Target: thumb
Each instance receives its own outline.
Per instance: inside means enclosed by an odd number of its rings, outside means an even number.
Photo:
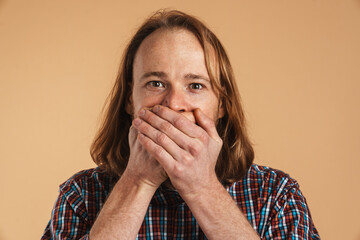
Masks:
[[[208,135],[216,141],[220,143],[221,139],[218,134],[214,120],[210,118],[206,115],[198,108],[196,110],[195,108],[194,114],[196,121],[200,127],[202,127],[208,134]]]

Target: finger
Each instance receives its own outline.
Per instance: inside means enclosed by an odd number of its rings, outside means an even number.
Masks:
[[[131,144],[132,146],[135,142],[138,134],[136,128],[135,129],[133,125],[130,126],[128,137],[130,146]]]
[[[205,115],[199,108],[197,109],[195,109],[194,114],[196,121],[208,134],[211,138],[218,142],[220,142],[222,141],[218,134],[214,120]]]
[[[143,121],[138,118],[134,119],[134,125],[138,132],[144,135],[160,146],[170,154],[174,159],[179,160],[181,159],[184,154],[184,150],[183,149],[179,144],[175,142],[165,133],[157,129],[145,121]],[[171,125],[170,123],[165,121],[166,120],[161,119],[152,113],[148,111],[147,110],[147,114],[154,115],[154,117],[161,121],[167,125]],[[190,138],[186,136],[183,136],[182,144],[185,144],[186,142],[185,138]],[[178,131],[173,126],[169,126],[174,129],[172,130]],[[184,135],[183,133],[180,134]]]
[[[182,114],[172,110],[170,108],[159,105],[156,105],[153,109],[152,111],[161,118],[167,121],[172,124],[175,128],[179,130],[188,136],[193,137],[191,138],[196,138],[202,135],[203,133],[203,129],[202,129]]]
[[[161,140],[162,135],[161,137],[160,133],[163,133],[168,137],[175,143],[183,149],[186,149],[189,144],[193,139],[192,137],[185,134],[180,130],[175,127],[172,123],[162,118],[151,111],[145,110],[144,112],[140,111],[139,118],[140,118],[145,122],[150,125],[155,129],[161,132],[159,133],[155,133],[159,135],[152,136],[145,134],[146,135],[152,138],[155,142],[160,143],[158,140]],[[158,136],[160,139],[157,140]],[[146,126],[145,123],[144,126]]]
[[[195,118],[193,112],[181,112],[180,114],[184,116],[193,123],[196,124]]]
[[[141,133],[138,134],[138,139],[140,143],[151,156],[158,161],[159,164],[163,167],[166,172],[168,172],[173,168],[176,161],[174,159],[164,148],[157,144],[151,139],[145,135]]]

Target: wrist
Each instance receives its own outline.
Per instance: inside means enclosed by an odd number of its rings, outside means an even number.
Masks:
[[[212,178],[207,181],[201,182],[201,184],[195,185],[192,190],[188,189],[184,189],[181,191],[179,191],[179,193],[186,202],[201,202],[205,199],[214,194],[213,196],[215,196],[220,192],[225,190],[226,191],[223,186],[216,177]]]
[[[141,189],[153,191],[155,192],[156,190],[160,185],[161,184],[156,184],[151,181],[144,178],[138,174],[133,173],[131,170],[126,169],[122,175],[119,181],[121,180],[126,184],[135,186],[139,189]]]

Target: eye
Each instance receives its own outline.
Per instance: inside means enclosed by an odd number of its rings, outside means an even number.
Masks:
[[[159,88],[164,87],[164,84],[162,82],[158,81],[151,81],[146,84],[149,86],[155,88]]]
[[[194,90],[199,90],[203,88],[204,86],[202,84],[198,83],[192,83],[191,85],[190,83],[190,88]]]

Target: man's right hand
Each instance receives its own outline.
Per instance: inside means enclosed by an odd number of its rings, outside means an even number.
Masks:
[[[127,167],[124,173],[126,176],[133,178],[136,184],[146,184],[157,189],[168,177],[165,171],[161,165],[149,154],[139,142],[138,137],[138,131],[131,125],[129,132],[129,139],[130,155]]]
[[[99,239],[135,239],[139,231],[141,225],[143,221],[150,202],[156,190],[168,177],[164,170],[155,159],[151,157],[139,142],[137,130],[132,126],[129,131],[129,137],[130,155],[127,167],[117,183],[115,185],[98,216],[89,234],[90,239],[94,240]]]

